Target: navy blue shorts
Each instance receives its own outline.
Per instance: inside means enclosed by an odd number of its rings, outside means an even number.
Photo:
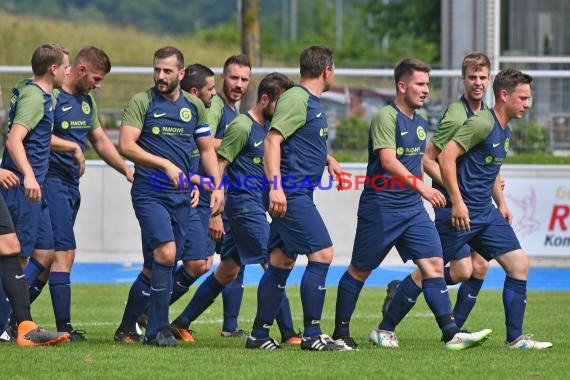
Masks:
[[[332,242],[324,222],[317,209],[311,196],[306,193],[297,193],[293,195],[287,193],[287,211],[284,217],[280,218],[273,218],[270,227],[269,251],[279,247],[289,258],[296,259],[298,254],[305,255],[310,254],[332,246]]]
[[[213,255],[216,251],[216,242],[208,236],[209,221],[211,216],[211,210],[209,204],[206,206],[200,203],[196,209],[198,215],[202,226],[202,230],[204,231],[205,248],[206,252],[209,256]]]
[[[485,259],[490,260],[498,256],[521,248],[520,244],[512,227],[508,222],[500,213],[496,207],[491,204],[487,209],[480,211],[469,211],[470,222],[470,231],[460,231],[451,225],[451,208],[440,209],[436,213],[435,223],[441,239],[444,257],[449,258],[453,258],[465,244],[469,244],[472,248],[482,255]]]
[[[69,184],[57,177],[48,176],[45,181],[45,195],[49,206],[49,210],[52,226],[54,245],[55,251],[64,251],[76,249],[76,242],[74,232],[74,226],[81,201],[81,198],[78,186]]]
[[[42,190],[42,201],[35,203],[30,202],[25,196],[24,186],[21,185],[7,190],[2,187],[1,192],[11,216],[19,242],[21,246],[21,251],[20,255],[23,257],[31,257],[35,248],[38,235],[38,228],[43,218],[43,223],[47,222],[50,228],[52,223],[49,223],[49,210],[48,212],[43,189]]]
[[[240,265],[261,264],[269,261],[268,254],[269,223],[267,219],[266,212],[263,206],[252,204],[245,208],[238,204],[235,208],[229,203],[225,210],[227,217],[227,223],[231,228],[227,231],[222,243],[221,250],[222,259],[231,257],[234,261]]]
[[[0,235],[10,234],[11,233],[15,233],[15,230],[10,213],[7,207],[3,196],[0,196]]]
[[[153,252],[159,245],[171,241],[175,241],[178,258],[184,248],[190,231],[197,231],[202,232],[198,239],[203,239],[203,233],[201,228],[192,226],[193,222],[199,225],[199,217],[192,217],[193,212],[190,202],[190,194],[187,192],[156,192],[142,191],[133,186],[131,190],[131,195],[133,207],[141,229],[141,237],[143,250],[143,254],[145,261],[145,267],[152,264]]]
[[[177,254],[177,261],[181,260],[185,261],[190,260],[207,260],[212,254],[207,251],[207,242],[212,240],[207,237],[207,231],[204,231],[201,219],[196,209],[191,209],[190,216],[190,221],[188,227],[187,236],[184,244],[181,250]]]
[[[393,210],[379,209],[377,204],[372,204],[365,202],[359,202],[357,229],[353,249],[351,264],[355,267],[362,270],[372,270],[378,267],[391,249],[395,246],[403,261],[422,259],[442,256],[441,244],[434,224],[423,206],[417,208],[399,211]]]

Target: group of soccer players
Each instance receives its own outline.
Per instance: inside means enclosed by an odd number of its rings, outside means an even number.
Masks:
[[[223,337],[246,337],[246,349],[279,349],[281,345],[268,334],[276,319],[281,333],[281,343],[299,345],[304,350],[356,350],[358,345],[350,334],[349,323],[365,280],[395,245],[403,260],[413,260],[419,269],[401,281],[390,283],[380,324],[370,332],[369,341],[381,347],[398,348],[395,327],[411,309],[422,292],[442,332],[442,341],[447,349],[459,350],[480,345],[492,334],[489,328],[474,333],[462,329],[483,282],[488,260],[496,259],[507,273],[503,293],[507,330],[507,348],[540,349],[553,346],[522,333],[529,263],[511,227],[511,217],[503,197],[499,170],[509,148],[510,119],[521,118],[530,105],[532,77],[513,69],[498,72],[493,84],[496,103],[491,109],[482,102],[490,79],[490,60],[480,52],[465,56],[462,71],[465,94],[449,106],[433,139],[427,143],[427,120],[421,109],[429,93],[429,66],[416,59],[403,59],[394,69],[396,97],[393,103],[379,110],[370,124],[368,178],[409,178],[405,186],[386,186],[380,192],[375,184],[366,184],[359,203],[357,228],[351,263],[338,286],[333,337],[323,333],[320,324],[326,293],[325,281],[333,256],[332,241],[312,198],[325,167],[334,179],[343,170],[327,150],[328,124],[320,96],[332,86],[335,68],[332,49],[316,44],[300,53],[300,82],[295,84],[283,74],[273,72],[260,80],[256,103],[241,116],[236,107],[248,88],[252,68],[244,55],[231,56],[224,64],[221,90],[216,94],[214,72],[199,63],[185,67],[183,53],[175,47],[164,47],[154,52],[154,86],[133,96],[124,110],[119,139],[119,152],[136,165],[133,174],[100,127],[91,90],[97,88],[112,66],[105,52],[93,46],[80,50],[69,70],[68,51],[56,44],[40,45],[32,58],[33,79],[18,83],[11,98],[10,131],[0,174],[0,273],[2,280],[0,302],[7,298],[0,314],[0,330],[10,319],[17,345],[47,345],[86,340],[83,333],[72,328],[70,274],[76,250],[73,228],[80,201],[78,186],[83,170],[86,137],[103,159],[132,182],[132,204],[141,229],[144,268],[131,286],[123,317],[114,337],[115,341],[162,346],[195,341],[190,326],[222,292],[224,307]],[[258,287],[256,316],[250,334],[236,324],[243,294],[243,270],[247,264],[261,264],[265,270]],[[285,287],[298,255],[307,255],[308,262],[301,283],[303,334],[296,334]],[[32,322],[29,304],[49,282],[58,333],[49,333]],[[211,265],[215,251],[221,254],[221,263],[196,290],[183,312],[170,323],[168,310]],[[462,282],[453,310],[446,285]],[[284,177],[310,183],[314,186],[281,186]],[[426,199],[436,210],[435,224],[429,217],[421,200]],[[422,182],[423,167],[433,180],[433,188]],[[236,184],[247,175],[255,182],[245,188]],[[201,176],[211,177],[212,188],[202,186]],[[223,175],[234,185],[222,190]]]

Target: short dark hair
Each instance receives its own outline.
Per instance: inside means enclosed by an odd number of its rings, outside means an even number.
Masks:
[[[316,78],[320,76],[326,68],[334,65],[333,58],[334,51],[332,48],[321,45],[313,45],[304,49],[300,56],[300,75],[304,78]]]
[[[223,68],[223,73],[226,74],[229,66],[233,64],[235,64],[239,66],[246,66],[250,68],[251,70],[251,65],[246,55],[242,54],[238,54],[240,55],[233,55],[228,58],[225,62]]]
[[[198,63],[194,63],[186,67],[184,76],[180,83],[181,88],[185,91],[189,92],[191,88],[202,89],[207,83],[207,78],[215,75],[215,73],[208,67]]]
[[[81,49],[78,53],[75,58],[74,65],[86,62],[92,64],[98,70],[102,71],[106,74],[111,71],[111,63],[109,58],[107,54],[101,49],[94,46],[89,46]]]
[[[496,99],[498,99],[501,91],[506,89],[509,94],[513,92],[517,86],[525,84],[531,85],[533,79],[530,75],[522,73],[521,71],[511,68],[507,68],[507,69],[500,71],[496,76],[493,82],[493,91]]]
[[[280,95],[294,85],[294,82],[285,75],[277,72],[273,72],[264,77],[261,81],[258,87],[257,102],[261,100],[262,95],[264,94],[268,96],[270,101],[271,102],[279,98]]]
[[[473,68],[473,70],[477,71],[481,69],[487,67],[490,71],[491,65],[490,60],[486,54],[479,52],[474,52],[467,54],[464,58],[462,62],[462,76],[464,76],[468,68]]]
[[[169,46],[158,49],[158,50],[155,51],[154,56],[154,60],[160,59],[164,59],[170,57],[174,55],[177,59],[177,67],[180,69],[184,68],[184,57],[181,51],[175,47]]]
[[[416,71],[424,72],[429,73],[431,69],[429,65],[416,58],[406,58],[397,63],[394,70],[394,77],[396,85],[399,81],[406,80],[410,76]]]
[[[69,55],[69,51],[61,45],[54,43],[49,43],[38,46],[34,51],[31,58],[32,71],[34,75],[40,76],[46,74],[51,66],[55,64],[58,66],[63,63],[64,55]]]

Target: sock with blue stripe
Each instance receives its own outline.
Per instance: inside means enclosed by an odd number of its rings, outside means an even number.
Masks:
[[[523,321],[526,307],[526,302],[527,280],[519,280],[506,276],[504,284],[503,295],[503,302],[505,313],[507,336],[507,342],[512,342],[522,334]]]
[[[215,277],[214,273],[211,273],[197,289],[189,303],[179,316],[173,321],[173,325],[182,328],[188,328],[191,322],[200,316],[214,301],[222,291],[223,285],[219,283]]]
[[[232,332],[238,329],[238,320],[244,292],[243,284],[244,272],[244,266],[242,266],[235,280],[224,287],[222,291],[223,307],[223,324],[222,331],[227,332]]]
[[[396,327],[415,305],[418,297],[422,293],[422,288],[418,287],[412,279],[411,275],[407,275],[398,286],[391,302],[385,311],[384,316],[378,327],[379,330],[394,331]]]
[[[462,328],[476,302],[477,297],[483,284],[483,280],[473,277],[471,277],[460,285],[455,306],[454,307],[453,312],[457,326]]]
[[[26,279],[28,284],[32,284],[35,282],[39,275],[41,275],[46,269],[45,267],[34,258],[30,256],[28,263],[24,269],[24,274],[26,275]]]
[[[71,296],[70,273],[64,272],[50,272],[49,277],[49,286],[51,297],[54,314],[58,331],[70,332],[72,330],[70,322],[71,318]]]
[[[326,289],[325,282],[330,264],[321,263],[319,262],[309,261],[302,278],[300,287],[302,307],[303,307],[304,329],[303,335],[307,337],[313,337],[322,334],[320,324],[326,293]]]
[[[333,337],[341,337],[350,336],[350,329],[349,324],[364,283],[351,276],[348,271],[346,271],[339,282],[336,302],[335,323],[335,327]]]
[[[184,266],[180,266],[175,272],[173,282],[173,288],[170,300],[170,304],[173,304],[175,302],[186,293],[187,293],[190,287],[197,279],[185,271]]]
[[[449,298],[448,290],[445,281],[443,277],[436,278],[424,279],[422,285],[425,300],[434,315],[443,334],[444,341],[446,342],[452,339],[453,337],[459,330],[454,321],[452,313],[451,302]]]
[[[134,330],[137,318],[140,315],[148,311],[150,300],[150,278],[143,273],[141,271],[131,286],[122,319],[121,326],[126,330],[130,331]]]
[[[257,295],[257,311],[251,334],[255,338],[267,338],[269,335],[269,330],[275,319],[279,309],[281,306],[285,292],[286,283],[292,269],[285,269],[277,268],[269,264],[262,277],[258,286]]]
[[[38,277],[34,282],[30,284],[29,289],[30,302],[33,303],[35,300],[41,293],[43,289],[47,283],[42,280]]]
[[[169,328],[170,325],[168,316],[173,277],[172,273],[175,265],[167,265],[159,263],[154,259],[152,266],[150,294],[150,301],[149,316],[147,328],[145,335],[147,339],[153,339],[160,329]]]

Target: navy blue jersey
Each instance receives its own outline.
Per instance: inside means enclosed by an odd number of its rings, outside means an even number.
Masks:
[[[227,178],[230,182],[227,193],[228,203],[235,203],[245,207],[248,202],[262,203],[262,193],[264,172],[263,163],[264,149],[263,142],[267,134],[267,129],[254,120],[249,114],[242,114],[235,118],[230,124],[225,133],[220,147],[217,153],[231,164],[226,168],[226,174]]]
[[[174,102],[164,97],[154,87],[146,91],[139,93],[132,97],[123,113],[122,124],[142,129],[137,141],[138,145],[144,150],[157,156],[166,158],[179,168],[184,176],[197,171],[196,161],[192,159],[192,153],[196,148],[196,139],[205,136],[210,136],[210,130],[206,120],[206,114],[204,104],[197,98],[181,90],[179,98]],[[147,187],[149,176],[154,176],[158,169],[135,163],[135,186]],[[180,190],[171,185],[168,190]]]
[[[419,180],[422,180],[422,171],[421,160],[425,151],[426,141],[427,119],[423,113],[415,112],[412,119],[399,111],[395,104],[391,104],[382,108],[374,117],[370,125],[368,144],[368,157],[367,175],[369,182],[365,185],[361,199],[373,202],[382,208],[404,208],[423,207],[420,194],[414,189],[404,185],[406,178],[400,178],[392,176],[382,167],[379,156],[379,149],[395,149],[397,159],[406,167],[411,174]]]
[[[20,82],[13,88],[10,101],[9,122],[8,127],[10,131],[14,124],[20,124],[29,131],[23,141],[24,148],[26,153],[27,159],[33,170],[37,183],[42,185],[47,174],[50,150],[52,129],[54,120],[53,103],[52,95],[47,93],[29,79]],[[7,149],[5,149],[3,155],[1,167],[9,170],[13,172],[23,181],[23,175],[16,166]]]
[[[459,129],[453,138],[466,152],[457,160],[457,172],[459,189],[466,206],[471,210],[484,210],[492,203],[492,192],[494,184],[508,151],[511,134],[511,129],[508,124],[504,129],[500,124],[493,110],[484,110],[466,121],[463,127]]]
[[[54,96],[57,101],[54,113],[54,123],[53,134],[63,139],[77,143],[81,147],[81,151],[85,151],[86,145],[85,140],[90,131],[101,126],[97,116],[97,109],[95,101],[91,95],[85,95],[78,93],[74,95],[62,90],[54,90]],[[73,162],[73,156],[72,152],[58,152],[52,151],[49,158],[49,166],[48,175],[52,175],[57,177],[69,184],[75,185],[79,185],[79,165]]]
[[[270,128],[278,131],[285,139],[281,146],[282,151],[281,158],[281,174],[285,192],[308,191],[312,192],[319,183],[326,164],[328,151],[327,147],[328,131],[328,125],[325,111],[319,97],[313,95],[304,86],[296,85],[284,92],[277,103],[275,111]]]

